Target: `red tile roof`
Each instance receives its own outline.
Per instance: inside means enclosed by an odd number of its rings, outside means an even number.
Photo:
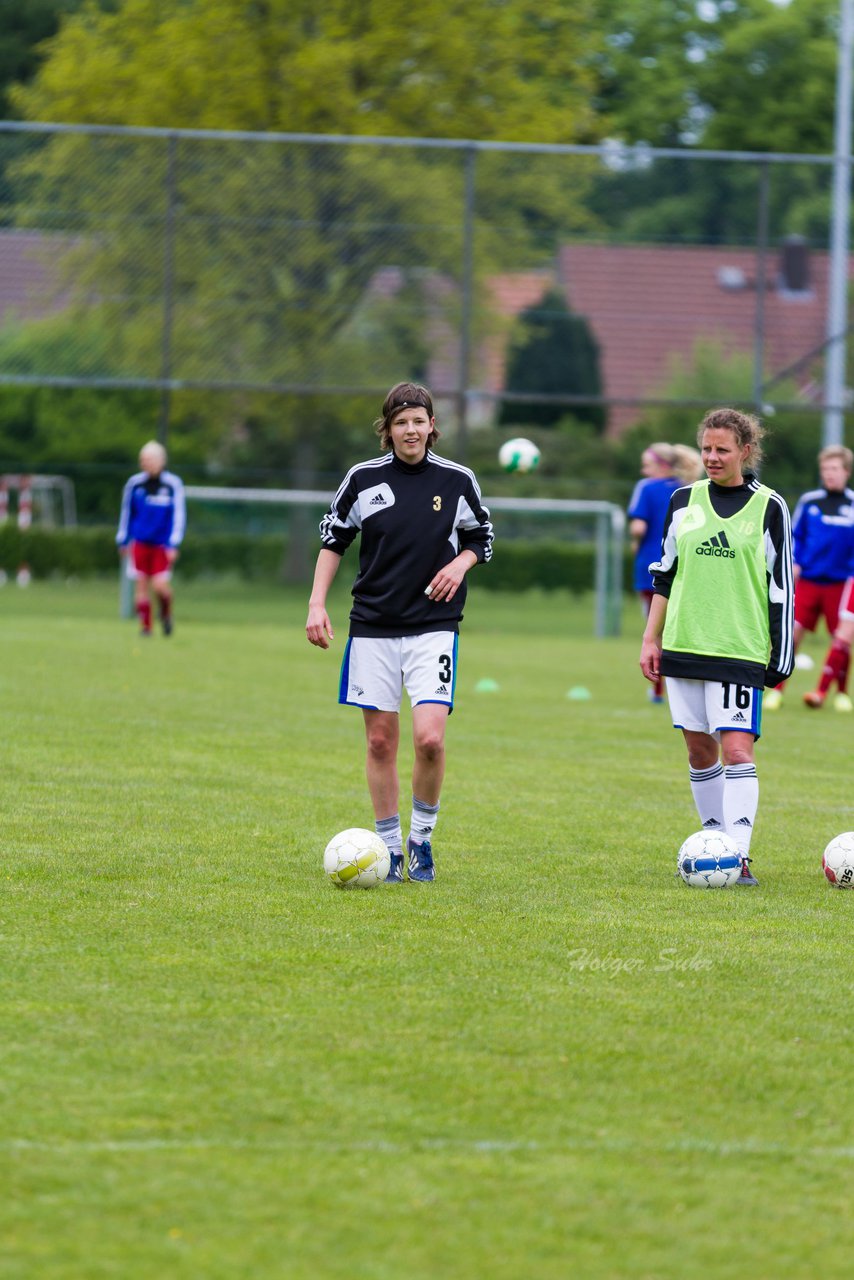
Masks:
[[[572,310],[586,317],[599,343],[604,393],[616,400],[660,396],[667,378],[669,363],[675,355],[689,360],[699,338],[717,339],[725,351],[753,354],[757,306],[757,256],[751,249],[724,247],[650,247],[603,244],[576,244],[563,247],[558,256],[557,275]],[[764,292],[765,379],[791,365],[822,344],[826,323],[828,254],[812,253],[809,260],[811,290],[795,294],[779,287],[779,261],[775,252],[766,258],[766,288]],[[638,411],[630,406],[613,406],[609,416],[609,431],[615,434],[638,417]],[[747,286],[738,290],[722,286],[720,269],[727,268],[740,272]],[[809,367],[798,376],[804,385],[809,379]]]

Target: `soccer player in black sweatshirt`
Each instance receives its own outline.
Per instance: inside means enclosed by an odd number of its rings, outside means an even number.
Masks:
[[[445,728],[453,703],[457,669],[458,633],[466,596],[466,573],[476,564],[492,558],[493,529],[475,477],[469,469],[439,457],[431,448],[438,437],[430,392],[418,384],[403,382],[389,390],[375,426],[385,454],[353,467],[344,478],[320,526],[322,546],[317,561],[306,626],[308,642],[326,650],[334,634],[325,601],[344,554],[359,533],[359,570],[353,586],[349,636],[342,661],[338,702],[362,708],[367,736],[367,777],[377,828],[391,854],[390,882],[403,881],[403,850],[397,760],[400,734],[399,710],[404,687],[411,701],[414,748],[411,825],[407,845],[409,879],[423,881],[435,879],[432,844],[445,768]]]

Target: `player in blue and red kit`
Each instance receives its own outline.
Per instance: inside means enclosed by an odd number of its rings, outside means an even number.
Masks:
[[[166,470],[167,452],[158,442],[150,441],[142,447],[139,457],[141,471],[130,477],[123,490],[120,518],[116,541],[122,556],[131,554],[135,584],[135,605],[143,635],[150,635],[152,627],[152,590],[158,601],[161,624],[165,636],[173,633],[171,571],[177,558],[185,530],[186,514],[184,486],[179,477]]]
[[[796,580],[794,645],[796,649],[806,631],[814,632],[822,615],[830,635],[834,636],[839,624],[840,603],[854,553],[854,491],[849,487],[854,453],[843,445],[831,445],[821,450],[818,459],[821,486],[802,495],[793,514],[794,571]],[[846,698],[844,677],[840,680],[835,654],[833,668],[828,681],[816,691],[804,695],[805,704],[812,707],[820,707],[833,680],[839,682],[839,692]],[[765,695],[765,709],[774,711],[782,705],[783,682]]]

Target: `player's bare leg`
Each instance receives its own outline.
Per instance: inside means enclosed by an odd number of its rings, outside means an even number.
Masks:
[[[435,703],[423,703],[414,707],[412,713],[415,756],[412,783],[413,795],[429,805],[438,805],[445,772],[445,736],[449,707]]]
[[[141,635],[151,635],[151,603],[149,587],[149,579],[140,574],[135,578],[134,591],[134,602],[135,610],[140,620]]]
[[[385,841],[389,850],[391,865],[387,879],[393,883],[403,883],[402,837],[399,813],[399,780],[397,762],[400,732],[399,715],[395,712],[363,709],[367,746],[366,773],[370,795],[374,811],[377,831]]]
[[[172,631],[172,607],[173,595],[169,577],[164,574],[153,576],[151,583],[158,601],[161,624],[165,635],[170,635]]]
[[[367,744],[366,773],[369,791],[376,819],[387,818],[397,813],[399,805],[399,784],[397,761],[400,734],[399,715],[395,712],[363,709]]]
[[[413,708],[413,737],[415,752],[412,783],[412,810],[410,834],[407,844],[410,880],[431,881],[435,876],[432,854],[431,838],[438,818],[440,794],[445,771],[445,733],[449,711],[449,707],[436,703],[422,703]]]

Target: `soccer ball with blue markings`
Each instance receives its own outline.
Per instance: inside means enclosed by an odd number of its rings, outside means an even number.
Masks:
[[[324,870],[332,882],[339,888],[371,888],[385,880],[390,868],[390,856],[386,844],[377,833],[367,829],[351,828],[340,832],[332,838],[326,847],[323,859]]]
[[[722,831],[701,830],[689,836],[682,845],[678,854],[678,872],[684,882],[692,887],[707,888],[724,888],[736,883],[741,873],[742,859],[735,842]]]
[[[507,441],[502,445],[499,451],[499,462],[503,469],[510,472],[526,473],[535,470],[540,461],[540,451],[536,444],[527,438],[515,438]]]
[[[833,838],[828,844],[823,855],[822,865],[825,876],[830,884],[839,889],[854,889],[854,831],[843,833]]]

